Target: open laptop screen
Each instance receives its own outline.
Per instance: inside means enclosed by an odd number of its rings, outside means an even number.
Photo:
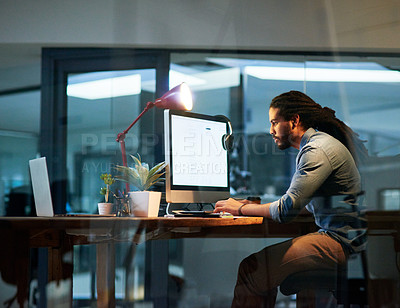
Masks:
[[[34,159],[29,161],[30,172],[35,203],[35,205],[37,216],[53,217],[54,215],[49,180],[47,166],[45,156],[40,158]]]

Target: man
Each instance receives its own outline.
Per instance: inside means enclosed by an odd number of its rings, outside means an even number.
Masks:
[[[268,247],[248,257],[241,262],[232,307],[274,307],[278,287],[284,279],[295,272],[318,269],[334,269],[340,264],[345,263],[349,255],[360,251],[365,248],[365,221],[360,218],[357,198],[361,193],[360,177],[356,164],[356,151],[364,148],[356,134],[346,125],[335,117],[335,112],[327,107],[323,108],[304,93],[296,91],[290,91],[274,98],[270,104],[269,117],[271,125],[270,133],[279,149],[295,148],[299,150],[296,160],[296,170],[287,192],[277,201],[262,205],[242,202],[232,199],[216,202],[215,212],[225,211],[235,215],[262,216],[281,222],[287,222],[295,218],[304,207],[313,214],[316,224],[321,228],[318,232],[309,234]]]

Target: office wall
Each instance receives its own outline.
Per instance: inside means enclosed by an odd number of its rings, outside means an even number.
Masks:
[[[0,43],[15,43],[47,45],[140,46],[149,47],[181,47],[212,48],[300,50],[324,50],[328,49],[396,51],[400,50],[400,2],[395,0],[268,0],[217,0],[188,1],[180,0],[138,0],[134,1],[118,0],[71,0],[67,1],[55,0],[51,1],[41,0],[2,0],[0,4]]]

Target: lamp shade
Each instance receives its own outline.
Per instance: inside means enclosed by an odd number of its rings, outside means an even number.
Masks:
[[[191,110],[193,106],[192,94],[189,88],[186,83],[182,83],[165,93],[162,97],[155,100],[154,105],[160,108],[164,109],[185,110]]]

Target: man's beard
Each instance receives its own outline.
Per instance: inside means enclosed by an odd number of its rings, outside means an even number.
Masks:
[[[276,137],[278,142],[276,142],[277,147],[281,150],[285,150],[291,147],[291,143],[290,140],[289,135],[286,135],[279,138]]]

